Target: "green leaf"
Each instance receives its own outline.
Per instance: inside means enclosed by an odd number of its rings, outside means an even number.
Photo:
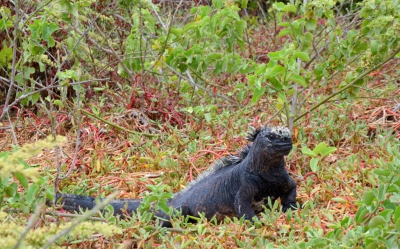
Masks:
[[[143,199],[146,200],[147,203],[151,203],[157,201],[158,197],[153,195],[154,196],[145,196],[147,197]],[[154,190],[151,191],[154,192]]]
[[[282,91],[280,92],[278,92],[277,96],[279,100],[283,101],[281,102],[283,103],[287,103],[287,98],[284,92]]]
[[[387,194],[385,186],[381,183],[379,183],[378,190],[378,200],[380,201],[384,201],[386,198],[386,194]]]
[[[369,192],[365,192],[364,195],[363,200],[364,204],[368,206],[371,205],[372,202],[376,197],[375,193],[371,191],[367,191]]]
[[[58,75],[60,79],[71,79],[78,80],[79,77],[77,72],[74,70],[67,69],[67,70],[59,72],[57,75]]]
[[[327,144],[324,142],[320,142],[313,150],[314,153],[317,154],[321,153],[326,147],[327,149]]]
[[[302,61],[306,61],[306,62],[310,61],[310,58],[307,53],[298,51],[294,52],[294,57],[297,58],[301,59]]]
[[[204,108],[201,104],[200,106],[197,106],[193,108],[193,112],[194,111],[196,115],[200,113],[204,112]]]
[[[292,33],[292,30],[290,28],[286,28],[282,30],[281,30],[278,35],[278,37],[282,37]]]
[[[207,25],[209,25],[210,21],[210,17],[208,16],[203,17],[200,21],[199,24],[200,27]]]
[[[245,246],[245,245],[242,241],[235,237],[234,236],[234,240],[236,244],[239,248],[244,248]]]
[[[245,95],[246,92],[244,90],[240,90],[238,93],[238,100],[241,104],[243,102]]]
[[[376,169],[372,171],[374,172],[373,173],[377,175],[385,176],[389,176],[390,175],[390,171],[385,169]]]
[[[295,13],[296,11],[296,6],[294,5],[288,4],[282,8],[281,11],[288,12],[290,12]]]
[[[45,196],[45,198],[51,201],[54,201],[55,197],[54,196],[53,188],[50,186],[49,185],[46,189]]]
[[[383,217],[386,221],[389,221],[392,216],[393,212],[394,211],[390,209],[387,209],[383,210],[383,211],[379,213],[379,216]]]
[[[247,86],[243,83],[237,83],[234,88],[235,90],[240,89],[245,89],[246,87]]]
[[[302,30],[300,30],[302,27],[302,23],[304,22],[304,18],[302,18],[294,20],[291,24],[292,29],[296,34],[300,34],[298,33]]]
[[[57,100],[57,99],[52,102],[60,108],[64,108],[62,107],[64,106],[61,100]]]
[[[253,96],[251,100],[251,101],[253,104],[258,102],[263,95],[265,91],[265,89],[266,88],[262,87],[259,89],[255,88],[253,92]]]
[[[277,24],[278,26],[289,27],[290,27],[290,23],[288,22],[281,22]]]
[[[161,210],[162,211],[165,213],[169,213],[170,208],[169,207],[168,205],[165,204],[167,203],[161,202],[157,204],[159,205],[158,206]]]
[[[223,0],[212,0],[212,6],[217,9],[221,9],[223,5]]]
[[[376,197],[375,193],[371,191],[368,191],[364,193],[363,202],[364,204],[368,206],[371,205],[372,202]]]
[[[339,203],[347,203],[347,200],[344,199],[339,197],[335,197],[330,200],[332,200]]]
[[[300,37],[302,45],[302,50],[305,50],[311,46],[312,44],[313,35],[309,32],[308,32],[302,37]]]
[[[30,96],[31,98],[31,103],[33,106],[33,104],[37,103],[37,102],[40,98],[40,92],[36,92],[38,93],[35,93]]]
[[[196,7],[194,7],[190,10],[190,14],[195,14],[198,10],[200,8]]]
[[[207,122],[210,122],[212,119],[212,117],[210,113],[205,113],[204,116]]]
[[[13,23],[10,20],[0,19],[0,31],[2,31],[9,28],[13,27]]]
[[[306,87],[307,85],[307,84],[303,77],[299,75],[295,74],[293,74],[289,76],[288,79],[290,81],[292,81],[296,83],[301,86]]]
[[[222,53],[215,53],[217,52],[209,54],[206,57],[205,61],[208,63],[209,63],[222,58],[223,57]]]
[[[365,217],[369,211],[368,209],[363,206],[359,208],[355,217],[356,222],[359,224],[363,222]]]
[[[26,79],[30,79],[30,75],[35,73],[35,69],[31,67],[23,67],[23,77]]]
[[[335,147],[327,147],[327,144],[324,142],[320,142],[313,150],[313,151],[315,154],[319,154],[323,157],[324,157],[332,153],[337,150]]]
[[[36,46],[33,42],[31,42],[29,48],[32,55],[40,55],[44,53],[45,51],[45,49],[44,48],[40,46]]]
[[[14,197],[16,195],[17,191],[17,185],[18,184],[14,183],[9,186],[7,186],[4,190],[5,193],[7,197]]]
[[[183,32],[181,28],[171,28],[169,32],[174,35],[177,37],[175,38],[181,39],[183,34]]]
[[[11,62],[12,60],[12,48],[8,48],[6,43],[0,52],[0,65],[2,65],[7,66],[8,62]]]
[[[356,77],[355,73],[350,71],[350,72],[347,73],[345,78],[345,82],[347,83],[351,83]]]
[[[275,62],[276,65],[276,61],[280,60],[281,58],[281,52],[279,51],[275,51],[277,52],[270,52],[266,55],[271,59],[269,63]]]
[[[243,37],[244,30],[246,29],[247,25],[246,21],[242,20],[235,22],[235,26],[234,26],[237,33],[237,38],[241,39],[241,37]]]
[[[385,219],[381,216],[377,216],[373,217],[370,221],[368,225],[369,228],[373,228],[384,224],[386,223]]]
[[[274,8],[279,11],[281,11],[285,6],[285,4],[281,2],[276,2],[273,4],[273,8]]]
[[[296,91],[297,90],[293,88],[285,92],[287,96],[293,95]]]
[[[315,157],[318,155],[316,154],[307,147],[302,147],[301,152],[302,150],[302,153],[308,156]]]
[[[338,149],[334,147],[328,147],[326,148],[321,152],[321,156],[324,157],[336,151]]]
[[[216,60],[215,66],[215,70],[214,68],[213,74],[217,75],[219,74],[223,71],[223,67],[224,65],[223,60],[218,60],[217,62]]]
[[[240,0],[240,5],[242,9],[247,8],[248,0]]]
[[[51,36],[52,33],[58,29],[58,28],[57,24],[53,23],[43,23],[42,28],[42,34],[43,40],[44,40],[48,43],[48,47],[53,47],[55,44],[54,40]]]
[[[267,80],[274,86],[275,90],[280,91],[283,87],[281,83],[274,77],[272,77]]]
[[[310,31],[314,30],[317,25],[317,20],[316,18],[312,18],[314,19],[307,20],[305,24],[306,29]]]
[[[31,33],[30,34],[31,37],[36,40],[40,40],[39,39],[41,35],[40,30],[42,24],[42,20],[37,19],[32,23],[34,24],[29,25],[28,31],[29,29]]]
[[[18,180],[23,187],[26,188],[28,187],[28,181],[27,177],[23,174],[19,172],[15,172],[17,173],[14,173],[14,175]]]
[[[374,249],[379,248],[379,242],[375,241],[368,241],[370,242],[366,243],[366,247],[364,248],[369,249]]]
[[[284,100],[280,99],[282,98],[277,98],[276,109],[282,109],[283,108],[285,104]]]
[[[398,205],[394,213],[394,220],[395,222],[400,221],[400,205]]]
[[[400,219],[396,221],[395,224],[395,228],[399,233],[400,231]]]
[[[186,72],[188,67],[187,64],[183,63],[179,63],[178,67],[181,72]]]
[[[278,64],[276,65],[272,68],[272,69],[270,73],[270,77],[273,77],[284,74],[286,70],[286,68],[282,67],[282,66]]]
[[[183,31],[184,34],[188,33],[191,29],[193,29],[197,28],[197,23],[188,23],[188,24],[184,26]]]
[[[34,184],[30,186],[27,190],[26,199],[28,203],[32,204],[34,201],[36,196],[40,189],[39,188],[37,185],[38,184]]]
[[[4,152],[0,152],[0,158],[4,158],[4,159],[8,157],[8,155],[9,157],[11,153],[8,151],[2,151]],[[3,181],[7,181],[8,179],[9,178],[4,178]]]
[[[347,36],[348,45],[349,44],[353,44],[354,40],[354,38],[355,38],[359,35],[359,31],[355,30],[351,29],[353,30],[348,31]]]
[[[319,168],[318,164],[319,160],[318,158],[312,158],[310,161],[310,167],[313,172],[318,172]]]
[[[218,107],[215,105],[207,105],[205,108],[205,110],[209,112],[216,111],[218,110]]]

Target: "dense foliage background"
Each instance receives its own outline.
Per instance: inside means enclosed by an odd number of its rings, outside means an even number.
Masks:
[[[258,247],[269,248],[398,248],[400,229],[400,106],[399,102],[400,4],[398,0],[337,1],[329,0],[275,2],[269,1],[160,1],[152,3],[144,0],[93,1],[89,0],[27,1],[2,1],[0,9],[0,210],[0,248],[92,247],[111,248],[139,247],[192,248]],[[174,217],[174,229],[160,228],[152,219],[151,205],[165,209],[166,199],[186,185],[214,162],[246,144],[245,137],[250,126],[283,125],[291,129],[295,148],[287,159],[287,168],[298,183],[298,201],[303,204],[303,209],[282,214],[279,203],[269,206],[254,225],[235,219],[219,224],[201,218],[197,224],[187,223],[184,217]],[[112,216],[112,207],[102,214],[95,214],[109,199],[84,214],[70,214],[44,205],[46,200],[53,200],[55,192],[118,198],[144,198],[143,211],[127,220]]]

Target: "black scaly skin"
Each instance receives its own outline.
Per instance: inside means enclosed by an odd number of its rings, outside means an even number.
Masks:
[[[251,220],[263,209],[255,207],[265,204],[269,196],[274,201],[280,197],[284,212],[289,208],[296,209],[296,183],[289,175],[285,167],[284,156],[289,154],[292,147],[291,135],[287,128],[279,127],[270,128],[265,127],[253,131],[247,138],[253,143],[245,147],[240,151],[238,156],[232,156],[224,158],[190,184],[183,190],[175,194],[173,198],[168,201],[168,205],[177,210],[181,210],[182,214],[198,217],[200,213],[204,213],[206,218],[211,219],[214,215],[220,222],[226,217],[243,217],[247,220]],[[83,196],[60,194],[56,199],[60,199],[64,210],[79,211],[79,208],[90,209],[95,205],[95,198]],[[140,204],[141,199],[119,199],[110,203],[114,208],[115,214],[119,214],[135,212]],[[169,220],[168,216],[159,211],[156,216]],[[165,221],[161,224],[166,227],[172,227],[170,221]]]

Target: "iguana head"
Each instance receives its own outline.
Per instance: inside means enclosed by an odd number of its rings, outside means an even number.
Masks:
[[[259,151],[261,152],[270,154],[272,156],[281,156],[289,154],[289,153],[292,148],[292,142],[291,135],[289,129],[282,127],[265,127],[256,131],[249,139],[254,141],[253,146],[256,146]]]

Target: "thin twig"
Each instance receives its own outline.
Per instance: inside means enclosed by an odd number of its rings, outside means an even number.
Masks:
[[[118,54],[109,43],[107,38],[99,27],[94,23],[95,24],[93,24],[100,36],[103,37],[108,47],[108,49],[107,51],[116,58],[119,63],[123,68],[124,70],[129,76],[132,81],[135,81],[135,77],[125,64],[121,57]]]
[[[294,117],[296,115],[298,108],[298,100],[297,98],[299,93],[298,92],[298,84],[295,83],[293,88],[294,88],[295,91],[292,97],[291,109],[290,114],[291,114],[289,118],[289,129],[292,133],[293,129]],[[301,61],[298,57],[297,61],[298,67],[298,72],[297,72],[300,76],[301,66]]]
[[[75,214],[66,213],[56,212],[47,212],[44,214],[48,215],[61,217],[74,218],[79,218],[85,215]],[[103,218],[97,217],[86,217],[86,220],[90,220],[97,221],[106,222],[107,220]]]
[[[54,88],[57,88],[61,86],[57,85],[54,85],[44,86],[40,84],[43,87],[39,89],[22,95],[18,98],[16,99],[10,104],[7,106],[14,106],[21,101],[39,92],[40,92]],[[78,85],[94,81],[107,81],[110,79],[106,78],[104,79],[97,79],[81,81],[74,83],[69,84],[71,85]],[[35,83],[39,84],[39,83],[35,81]],[[10,88],[12,85],[13,84],[10,84]],[[3,111],[4,113],[4,110]]]
[[[345,91],[351,87],[361,79],[363,78],[370,73],[376,70],[392,59],[400,52],[400,47],[399,47],[395,50],[394,50],[392,54],[386,58],[380,63],[374,67],[371,68],[367,70],[363,73],[361,74],[350,83],[344,87],[336,91],[315,105],[310,109],[303,113],[301,115],[294,119],[294,122],[296,122],[300,119],[313,111],[337,95]]]
[[[170,232],[186,234],[191,233],[191,234],[195,233],[199,233],[197,229],[189,229],[171,228],[166,228],[166,230]],[[277,239],[274,236],[270,235],[261,235],[257,233],[253,233],[243,232],[239,234],[245,236],[246,236],[254,238],[258,237],[265,238],[273,240]],[[237,234],[235,233],[228,233],[229,236],[237,236]],[[209,231],[205,231],[205,234],[210,234],[211,232]]]
[[[27,223],[27,225],[25,229],[22,233],[18,239],[17,243],[14,245],[13,249],[16,249],[20,247],[20,245],[25,237],[32,228],[37,218],[42,210],[43,206],[43,204],[39,206],[38,206],[33,214],[32,214]]]
[[[131,134],[142,135],[149,137],[157,137],[160,135],[158,134],[151,134],[139,132],[127,129],[116,124],[110,121],[108,121],[94,114],[89,112],[84,109],[78,109],[86,115],[90,116],[91,117],[99,120],[105,123],[118,129],[126,132]]]
[[[280,109],[275,112],[276,113],[272,115],[265,123],[265,124],[269,124],[269,122],[279,114],[284,108],[285,107],[281,107]]]
[[[70,167],[67,172],[64,176],[60,176],[58,173],[58,171],[61,171],[61,167],[58,167],[57,169],[57,177],[59,177],[55,179],[55,182],[58,183],[58,180],[62,180],[68,177],[72,171],[75,165],[78,153],[80,146],[80,142],[81,130],[80,132],[81,121],[80,102],[81,104],[80,95],[80,87],[77,92],[77,118],[76,116],[77,124],[76,135],[75,150],[73,159],[71,164]],[[55,185],[55,189],[56,191],[56,187]]]
[[[14,126],[16,127],[10,126],[6,126],[4,127],[0,127],[0,130],[3,130],[17,128],[23,128],[23,126]]]
[[[95,214],[107,205],[120,193],[116,192],[115,192],[106,198],[100,203],[96,205],[92,209],[88,211],[83,215],[78,217],[72,221],[70,226],[60,232],[56,235],[51,238],[42,248],[42,249],[46,249],[50,247],[52,245],[60,238],[66,235],[67,234],[74,228],[82,222],[86,220],[91,216]]]
[[[19,26],[18,24],[20,20],[19,21],[20,1],[16,0],[15,9],[15,13],[14,34],[13,45],[12,43],[13,49],[13,56],[11,68],[11,73],[9,89],[7,93],[7,95],[2,113],[0,116],[0,121],[3,119],[5,114],[8,113],[10,105],[9,104],[11,98],[11,94],[13,87],[15,83],[16,68],[17,54],[17,42],[19,30]]]
[[[362,199],[361,198],[361,197],[357,192],[357,191],[352,188],[348,183],[342,180],[335,176],[333,176],[335,180],[336,179],[339,182],[343,184],[348,188],[351,190],[358,200]]]
[[[15,131],[14,126],[10,117],[9,112],[7,112],[7,117],[10,124],[12,137],[13,137],[14,143],[16,145],[18,145],[18,139],[17,139]]]
[[[219,97],[224,99],[234,104],[238,104],[235,101],[223,95],[217,94],[210,91],[204,87],[195,83],[191,76],[190,72],[188,70],[187,72],[188,78],[185,78],[195,87],[201,88],[204,92],[205,91],[211,95]],[[201,77],[197,72],[187,65],[191,72],[195,74],[196,77],[202,80],[202,81],[207,83],[207,80]],[[177,73],[175,70],[173,71]],[[180,75],[179,73],[178,75]]]

